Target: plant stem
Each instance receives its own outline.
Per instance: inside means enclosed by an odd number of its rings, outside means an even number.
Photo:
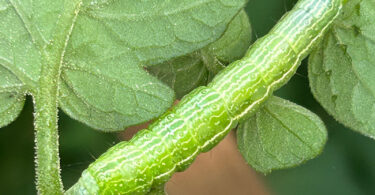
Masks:
[[[35,128],[36,132],[35,136],[36,148],[36,168],[37,186],[38,194],[49,194],[53,191],[53,194],[63,194],[63,187],[60,176],[60,167],[58,145],[57,118],[57,87],[56,89],[57,79],[52,77],[56,71],[56,67],[52,69],[46,70],[48,68],[43,68],[42,75],[40,82],[40,89],[34,99],[35,105]],[[46,67],[50,67],[53,65],[45,66]]]
[[[38,194],[63,194],[63,187],[60,175],[60,164],[58,144],[58,129],[57,125],[58,117],[58,84],[65,51],[80,8],[81,2],[77,0],[72,1],[66,1],[64,8],[54,31],[53,38],[42,50],[42,67],[39,82],[39,87],[34,96],[35,114],[35,122],[36,162],[36,174]]]

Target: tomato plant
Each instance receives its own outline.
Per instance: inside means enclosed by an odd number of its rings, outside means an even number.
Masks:
[[[265,173],[298,165],[317,156],[322,150],[328,136],[323,121],[311,111],[289,101],[272,96],[272,92],[288,82],[303,59],[310,54],[308,61],[308,78],[313,95],[326,111],[341,123],[373,139],[375,127],[373,61],[371,54],[374,50],[373,23],[373,1],[350,1],[334,0],[314,1],[300,0],[275,26],[268,34],[254,42],[247,51],[251,41],[251,25],[244,8],[247,2],[243,0],[211,1],[98,1],[77,1],[44,1],[32,2],[1,1],[1,8],[1,85],[0,125],[5,126],[14,120],[23,108],[26,93],[33,97],[36,153],[36,173],[37,189],[40,194],[64,193],[60,172],[60,163],[57,125],[58,107],[71,117],[95,129],[106,132],[118,131],[127,127],[156,119],[147,129],[139,132],[131,141],[117,144],[93,163],[84,171],[80,180],[66,194],[106,194],[163,193],[165,184],[174,172],[185,170],[199,153],[208,151],[223,139],[232,128],[237,128],[237,143],[244,158],[257,171]],[[176,95],[182,102],[162,115],[170,106]]]

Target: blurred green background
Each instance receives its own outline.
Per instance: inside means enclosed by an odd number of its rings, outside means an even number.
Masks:
[[[323,110],[313,98],[309,90],[306,63],[305,61],[296,74],[288,84],[275,94],[293,101],[311,110],[321,116],[329,130],[329,140],[322,154],[317,158],[299,167],[280,171],[276,171],[263,178],[269,189],[273,194],[288,195],[306,195],[327,194],[358,195],[375,194],[375,141],[354,132],[339,124]],[[28,98],[25,108],[19,118],[9,126],[0,129],[0,194],[36,194],[34,176],[34,153],[32,111],[32,105],[31,98]],[[64,113],[60,113],[59,127],[60,131],[60,151],[63,181],[66,188],[72,185],[78,178],[84,168],[108,148],[119,141],[117,134],[107,134],[92,130],[84,125],[67,117]],[[296,0],[250,0],[246,9],[250,17],[253,26],[254,38],[264,36],[283,14],[293,6]]]

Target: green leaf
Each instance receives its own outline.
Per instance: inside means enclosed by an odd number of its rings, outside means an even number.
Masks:
[[[243,9],[231,22],[222,37],[216,41],[206,47],[202,49],[202,58],[206,66],[211,73],[217,74],[221,70],[227,65],[236,60],[242,58],[245,53],[248,49],[251,43],[252,35],[252,31],[250,21],[245,11]]]
[[[180,99],[185,95],[197,87],[201,86],[206,84],[209,73],[202,61],[199,54],[194,52],[194,53],[179,57],[155,66],[148,67],[149,72],[156,76],[175,91],[177,99]]]
[[[229,24],[223,35],[216,41],[203,48],[190,53],[147,68],[150,72],[150,73],[156,76],[174,90],[178,99],[188,93],[196,87],[207,84],[212,76],[217,73],[228,64],[242,57],[248,48],[251,42],[251,25],[246,13],[243,9]]]
[[[138,1],[134,0],[114,1],[103,0],[101,1],[83,1],[74,24],[71,32],[61,59],[62,66],[60,84],[60,94],[59,103],[61,108],[72,117],[94,128],[108,131],[119,130],[131,125],[138,124],[156,117],[166,110],[171,104],[174,98],[173,91],[157,79],[145,72],[143,66],[156,64],[178,56],[185,55],[203,47],[219,38],[225,30],[228,24],[244,5],[246,0],[181,0],[171,1],[155,0]],[[57,37],[67,37],[56,35],[56,24],[59,20],[59,16],[64,12],[64,1],[48,1],[44,0],[34,1],[8,1],[0,0],[0,74],[9,76],[0,78],[1,99],[0,106],[1,126],[10,122],[18,115],[25,93],[35,94],[38,88],[37,84],[39,79],[43,53],[45,53],[46,45]],[[9,88],[10,77],[15,77],[18,81],[17,87]],[[9,95],[9,89],[13,95]]]
[[[238,145],[240,151],[248,163],[256,170],[265,173],[269,173],[273,170],[287,168],[296,166],[317,156],[322,151],[327,139],[327,134],[325,126],[319,117],[310,111],[300,106],[286,100],[276,97],[271,97],[264,106],[254,116],[240,124],[237,131]]]
[[[324,38],[319,46],[311,55],[309,59],[309,78],[312,91],[315,97],[328,112],[337,120],[343,124],[361,133],[370,137],[375,138],[375,37],[375,2],[368,0],[355,0],[349,2],[344,8],[344,13],[334,25],[332,29]]]
[[[25,98],[24,100],[24,95],[20,94],[20,90],[21,92],[23,88],[23,84],[18,80],[16,76],[6,69],[4,67],[0,66],[0,120],[0,127],[2,127],[8,124],[14,120],[19,114],[24,104]]]

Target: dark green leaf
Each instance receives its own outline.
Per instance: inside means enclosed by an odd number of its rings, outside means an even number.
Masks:
[[[193,53],[183,56],[179,57],[161,64],[150,67],[148,69],[150,73],[156,76],[174,90],[176,94],[176,98],[179,99],[192,90],[199,86],[206,85],[209,73],[207,69],[203,63],[200,57],[199,53]]]
[[[347,126],[361,133],[370,137],[375,138],[375,37],[375,2],[370,0],[356,0],[348,2],[340,19],[336,22],[332,29],[324,38],[322,42],[309,58],[309,77],[313,94],[326,110],[337,120]]]
[[[245,12],[243,10],[229,23],[228,27],[222,36],[216,41],[203,48],[186,55],[175,58],[148,68],[151,73],[156,76],[173,89],[174,89],[178,98],[180,98],[196,87],[207,84],[211,76],[217,73],[228,64],[242,57],[250,45],[251,39],[251,28],[249,20]]]
[[[259,172],[268,173],[276,169],[281,169],[295,166],[300,164],[317,156],[321,151],[327,139],[327,134],[325,126],[318,116],[304,108],[286,100],[276,97],[272,97],[254,116],[240,124],[237,131],[238,145],[240,151],[249,164]]]

